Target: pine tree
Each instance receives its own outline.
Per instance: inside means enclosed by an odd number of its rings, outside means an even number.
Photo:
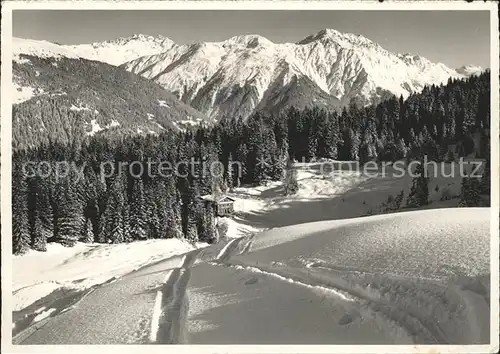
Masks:
[[[190,242],[197,242],[198,240],[198,224],[197,226],[198,217],[197,213],[192,209],[188,212],[186,227],[185,239]]]
[[[111,208],[108,208],[100,217],[99,219],[97,241],[99,243],[108,243],[108,241],[110,233],[109,228],[110,224],[108,223],[107,218],[109,216]]]
[[[169,234],[173,238],[183,238],[182,228],[182,224],[181,211],[179,202],[175,201],[174,201],[169,210],[171,210],[172,211],[171,216],[171,220],[169,217],[169,223],[170,227],[169,230]]]
[[[71,168],[68,175],[55,183],[54,188],[53,204],[54,234],[53,241],[63,244],[64,246],[71,247],[81,238],[81,234],[85,224],[84,208],[81,191],[83,187],[79,184],[79,180],[75,170]],[[65,151],[65,155],[69,155],[68,151]]]
[[[165,213],[165,238],[183,238],[183,228],[181,209],[181,199],[179,194],[179,190],[175,184],[174,178],[169,178],[165,183],[166,204]]]
[[[395,206],[395,210],[399,210],[401,207],[404,196],[404,189],[402,189],[398,195],[395,198],[394,202]]]
[[[111,216],[110,225],[110,236],[109,240],[113,243],[120,243],[124,242],[124,231],[123,227],[124,225],[123,218],[122,209],[120,204],[119,204],[113,208],[113,212]]]
[[[24,254],[29,250],[30,242],[28,214],[28,190],[25,176],[21,168],[17,163],[13,163],[12,188],[12,245],[14,254]]]
[[[290,160],[287,164],[285,179],[284,184],[284,192],[285,196],[293,195],[294,194],[298,192],[299,187],[297,179],[297,173],[296,168],[295,170],[291,161]]]
[[[201,202],[198,187],[196,181],[192,181],[192,183],[188,186],[187,193],[183,196],[182,207],[182,212],[183,228],[186,240],[193,242],[198,242],[198,226],[200,215]]]
[[[349,150],[349,155],[348,160],[354,161],[359,160],[359,152],[360,140],[359,133],[352,129],[350,129],[349,132],[349,143],[350,141]]]
[[[60,193],[58,196],[58,206],[57,211],[55,214],[55,237],[56,241],[68,247],[73,246],[79,238],[81,231],[81,218],[83,213],[78,202],[76,193],[72,184],[67,178],[61,185]]]
[[[427,205],[428,203],[429,192],[428,189],[429,178],[425,175],[424,162],[422,159],[417,166],[415,172],[415,176],[413,179],[411,189],[407,199],[407,206],[412,207],[418,207]]]
[[[408,149],[403,138],[399,138],[398,140],[397,138],[396,151],[396,159],[403,159],[406,157]]]
[[[46,251],[47,235],[44,231],[45,229],[43,222],[44,222],[42,214],[46,212],[45,207],[48,207],[45,202],[44,194],[42,192],[42,180],[38,177],[33,177],[28,179],[28,214],[30,227],[31,243],[31,248],[38,251]]]
[[[35,215],[34,218],[32,227],[31,232],[31,248],[38,251],[43,251],[43,252],[47,250],[47,240],[46,235],[44,232],[44,228],[42,224],[42,220],[40,219],[39,215]]]
[[[133,241],[131,224],[130,219],[130,208],[128,204],[129,203],[125,203],[123,210],[123,222],[124,242],[129,242]]]
[[[464,207],[477,207],[481,205],[480,188],[480,182],[477,178],[471,177],[463,177],[462,181],[459,206]]]
[[[231,152],[230,151],[228,159],[228,163],[226,171],[226,183],[227,187],[230,192],[234,190],[233,189],[235,183],[233,161],[233,157]]]
[[[308,142],[308,159],[309,161],[313,161],[317,158],[318,142],[317,138],[315,135],[311,135]]]
[[[460,113],[462,118],[461,137],[465,136],[468,132],[472,132],[471,131],[475,125],[475,118],[471,110],[471,106],[463,109]]]
[[[338,159],[338,149],[337,145],[340,136],[337,116],[335,112],[327,114],[325,112],[322,124],[322,133],[318,144],[319,156],[331,159]]]
[[[167,208],[166,213],[166,228],[165,237],[168,238],[181,238],[182,233],[180,220],[179,220],[173,205],[171,207]]]
[[[148,239],[155,239],[161,237],[160,212],[157,201],[157,196],[153,188],[148,188],[146,195],[147,204],[146,209],[147,207],[146,218],[146,233]]]
[[[215,226],[215,221],[213,209],[208,205],[203,208],[201,219],[201,224],[199,230],[200,230],[199,234],[199,238],[200,242],[205,242],[211,244],[216,242],[218,238],[217,234],[217,230]]]
[[[85,224],[84,230],[83,233],[84,237],[83,238],[83,242],[88,243],[93,243],[94,241],[94,233],[93,226],[92,222],[90,218],[88,218]]]
[[[248,178],[249,174],[248,167],[248,157],[249,153],[247,145],[245,143],[241,144],[237,147],[236,156],[237,160],[240,163],[239,168],[240,170],[235,173],[236,176],[235,187],[238,188],[241,186],[242,181],[243,181]]]
[[[485,164],[484,170],[483,170],[480,182],[480,193],[484,195],[490,195],[491,191],[491,172],[490,161],[488,158],[484,164]]]
[[[145,207],[144,190],[143,182],[141,178],[134,178],[133,183],[132,195],[130,209],[130,226],[131,236],[133,240],[143,240],[147,239],[146,209]]]
[[[124,208],[126,207],[125,198],[126,194],[124,173],[120,172],[115,178],[111,189],[111,193],[110,197],[111,203],[108,204],[109,212],[106,216],[106,220],[109,226],[108,225],[109,234],[107,242],[116,243],[121,243],[125,241],[125,233]]]
[[[36,210],[39,210],[38,216],[40,219],[41,225],[42,237],[48,242],[54,239],[54,234],[54,210],[52,197],[52,193],[53,184],[47,180],[49,180],[48,178],[43,181],[42,190],[41,196],[37,200],[38,205]]]

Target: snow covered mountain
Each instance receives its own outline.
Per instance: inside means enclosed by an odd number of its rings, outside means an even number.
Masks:
[[[445,82],[451,77],[461,78],[469,75],[471,71],[451,69],[440,63],[434,63],[417,55],[391,53],[365,37],[358,35],[341,33],[327,28],[296,43],[274,43],[261,36],[255,35],[236,36],[222,42],[211,42],[188,45],[173,45],[163,53],[142,57],[122,65],[128,70],[153,80],[174,93],[181,99],[212,118],[220,118],[224,116],[249,116],[254,110],[278,111],[288,106],[302,107],[312,105],[329,107],[346,105],[353,100],[360,104],[376,102],[392,94],[407,96],[411,93],[420,91],[425,85]]]
[[[175,43],[166,37],[160,36],[148,36],[140,34],[129,37],[124,37],[114,40],[94,43],[90,44],[70,45],[60,45],[52,42],[26,39],[17,38],[13,38],[13,52],[32,55],[40,57],[56,57],[79,58],[100,61],[117,66],[121,64],[138,58],[142,56],[160,53],[170,49]]]
[[[457,72],[465,76],[478,75],[485,70],[484,69],[478,66],[470,65],[465,65],[467,66],[463,66],[457,69]]]
[[[472,65],[465,66],[455,70],[417,55],[391,53],[372,41],[360,35],[346,34],[327,28],[296,43],[274,43],[259,35],[246,35],[236,36],[224,41],[179,45],[166,37],[139,35],[98,43],[67,46],[48,42],[13,38],[15,56],[21,53],[44,58],[51,57],[83,58],[121,66],[127,70],[153,80],[185,102],[211,118],[218,119],[225,116],[234,117],[248,117],[253,111],[278,112],[292,106],[300,109],[313,106],[330,109],[347,105],[352,101],[362,105],[380,101],[393,94],[407,96],[413,92],[419,92],[426,85],[446,82],[450,77],[461,78],[480,73],[483,69]]]
[[[26,55],[35,56],[41,58],[61,58],[63,57],[71,59],[79,59],[81,56],[72,49],[58,44],[47,41],[12,37],[12,45],[13,59],[18,62],[20,61],[19,57],[21,54]]]
[[[80,56],[87,59],[102,61],[112,65],[118,65],[133,60],[142,56],[157,54],[168,50],[176,44],[166,37],[160,36],[148,36],[140,34],[129,37],[119,38],[115,40],[88,44],[75,45],[67,47],[75,51]]]

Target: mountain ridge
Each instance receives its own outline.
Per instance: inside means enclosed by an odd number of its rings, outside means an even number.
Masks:
[[[274,45],[297,44],[307,44],[308,41],[316,40],[321,37],[331,37],[343,38],[345,42],[358,40],[361,43],[372,45],[385,51],[389,52],[377,43],[362,35],[351,33],[345,33],[332,29],[326,28],[295,42],[274,42],[261,35],[255,33],[236,35],[222,41],[201,41],[185,44],[178,44],[167,36],[159,35],[150,35],[139,33],[96,42],[65,45],[53,41],[39,40],[17,37],[13,37],[14,40],[23,41],[47,43],[49,45],[56,45],[69,51],[74,51],[74,55],[80,54],[81,58],[92,60],[102,61],[112,65],[118,65],[125,64],[127,60],[122,63],[111,63],[104,58],[100,58],[98,53],[92,53],[93,55],[87,53],[82,49],[90,47],[97,48],[115,45],[124,45],[135,41],[139,41],[159,44],[162,48],[152,48],[145,51],[145,53],[138,53],[139,57],[147,55],[154,55],[151,53],[147,54],[148,51],[155,52],[159,50],[167,50],[174,46],[190,46],[208,43],[215,44],[229,42],[238,42],[245,38],[263,41]],[[474,64],[465,64],[460,67],[454,69],[457,70],[472,67],[482,72],[486,69]],[[415,57],[427,59],[417,54],[408,52],[396,54],[402,57]],[[23,54],[31,54],[18,49],[14,45],[14,52],[20,52]],[[40,53],[31,53],[35,55]],[[441,63],[435,63],[439,64],[446,65]]]
[[[285,87],[294,82],[311,81],[313,88],[305,91],[300,100],[288,105],[303,106],[316,99],[318,89],[332,97],[332,101],[338,101],[337,108],[347,105],[354,100],[361,105],[376,103],[391,94],[407,97],[411,93],[419,92],[427,85],[444,83],[450,78],[464,78],[472,74],[465,71],[459,72],[440,63],[434,63],[421,56],[407,53],[401,54],[392,53],[362,35],[347,34],[331,29],[324,29],[295,43],[274,43],[263,36],[252,34],[234,36],[224,41],[177,45],[160,54],[144,56],[121,65],[128,70],[153,80],[174,93],[182,100],[209,116],[217,119],[234,114],[236,107],[245,107],[238,114],[246,118],[258,107],[267,107],[274,110],[271,102],[262,102],[270,88]],[[283,102],[286,98],[277,100]]]
[[[220,42],[201,42],[189,44],[177,44],[166,36],[151,36],[140,34],[89,44],[62,46],[47,42],[15,39],[24,45],[17,45],[17,52],[46,57],[61,57],[82,58],[101,61],[120,67],[154,81],[175,95],[181,100],[212,119],[234,116],[247,117],[257,110],[273,112],[293,106],[303,108],[323,102],[320,106],[329,109],[339,109],[353,102],[362,105],[376,103],[393,95],[406,97],[422,90],[424,86],[444,83],[450,78],[463,78],[481,73],[483,69],[471,64],[455,70],[441,63],[435,63],[417,54],[389,52],[377,43],[361,35],[340,32],[333,29],[324,29],[293,43],[275,43],[258,34],[237,35]],[[293,98],[286,96],[293,91]]]

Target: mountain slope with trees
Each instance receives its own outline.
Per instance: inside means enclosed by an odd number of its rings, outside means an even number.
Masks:
[[[78,143],[87,137],[96,134],[102,134],[112,137],[119,137],[126,135],[153,133],[157,134],[166,129],[182,127],[183,122],[190,124],[208,121],[207,117],[180,101],[168,91],[153,82],[114,66],[100,62],[83,59],[60,57],[41,57],[19,54],[13,62],[13,82],[18,91],[31,92],[26,101],[13,105],[13,136],[14,148],[34,147],[49,142]]]

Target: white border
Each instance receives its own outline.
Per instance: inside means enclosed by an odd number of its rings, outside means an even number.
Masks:
[[[288,10],[464,10],[490,10],[491,42],[491,138],[492,191],[491,226],[491,341],[490,345],[390,345],[386,346],[366,345],[295,345],[179,345],[175,346],[153,345],[96,345],[92,346],[72,345],[71,350],[78,352],[94,351],[108,353],[116,352],[127,353],[145,352],[150,353],[169,351],[179,353],[217,352],[252,353],[335,353],[339,352],[356,353],[378,352],[387,353],[478,353],[497,352],[499,348],[499,183],[500,168],[499,153],[499,42],[497,6],[495,2],[483,2],[477,1],[470,3],[455,1],[403,1],[399,2],[357,1],[274,1],[270,2],[260,1],[116,1],[45,1],[3,1],[2,6],[1,37],[1,116],[6,118],[1,120],[1,200],[2,240],[2,352],[67,352],[68,347],[52,345],[15,346],[11,344],[11,332],[12,314],[10,310],[12,278],[11,245],[11,161],[11,118],[11,99],[10,95],[12,68],[11,40],[12,36],[12,10],[33,9],[76,9],[111,10],[117,9],[130,10]]]

